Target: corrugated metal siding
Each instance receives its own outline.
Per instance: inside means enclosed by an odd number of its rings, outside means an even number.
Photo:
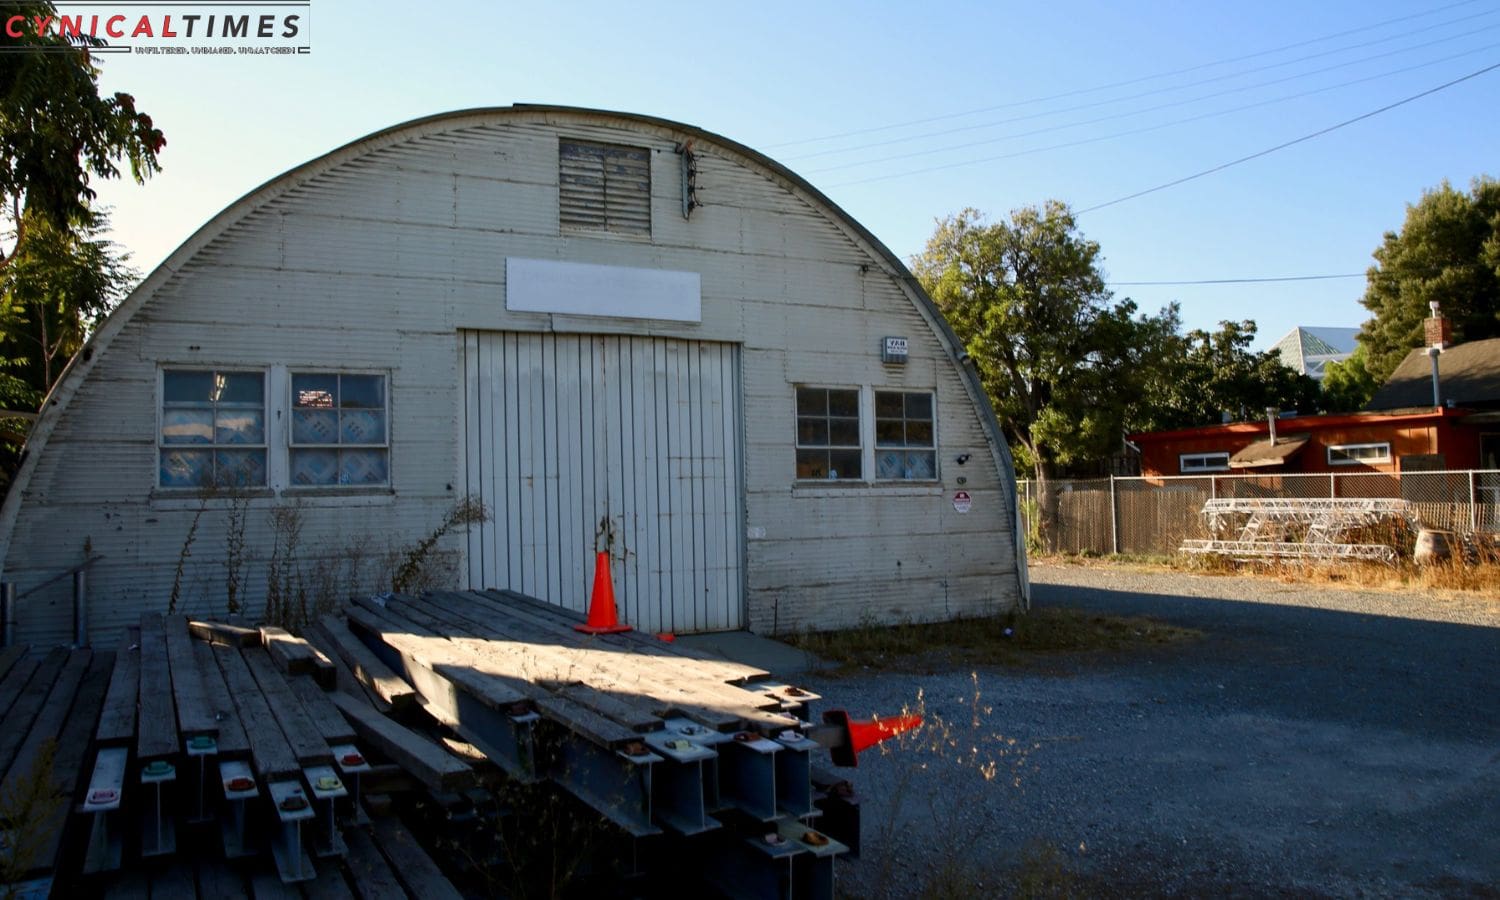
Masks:
[[[469,332],[464,333],[466,489],[492,510],[493,520],[469,533],[470,586],[511,588],[580,612],[587,610],[595,551],[610,548],[618,607],[623,620],[649,631],[697,632],[740,628],[743,623],[738,351],[734,345],[647,338]]]
[[[656,341],[722,342],[737,345],[743,397],[743,509],[746,622],[759,631],[989,612],[1017,602],[1014,524],[1002,513],[1011,485],[1002,484],[960,375],[921,311],[852,230],[772,176],[717,145],[698,144],[700,208],[684,221],[678,194],[678,134],[600,116],[539,114],[500,121],[441,123],[331,163],[278,194],[186,259],[107,347],[55,432],[26,491],[3,570],[24,591],[81,561],[85,542],[106,557],[91,570],[96,640],[165,602],[195,509],[153,500],[156,366],[161,362],[375,369],[391,371],[393,494],[371,498],[303,498],[305,565],[333,567],[352,546],[376,557],[423,537],[465,491],[463,331],[593,333]],[[920,489],[878,484],[840,491],[794,485],[793,386],[800,381],[937,391],[940,483]],[[504,302],[505,256],[695,271],[702,274],[703,322],[692,324],[508,312]],[[647,148],[651,177],[651,239],[560,229],[558,147],[563,138]],[[196,610],[223,610],[223,504],[205,511],[186,567],[186,600]],[[22,602],[22,640],[65,640],[70,632],[67,579]],[[246,595],[252,615],[264,597],[273,497],[251,501]],[[887,334],[909,337],[911,361],[905,368],[881,365],[878,340]],[[950,500],[960,475],[975,501],[970,515],[956,515]],[[592,532],[566,547],[581,557],[591,548]],[[583,578],[589,563],[575,559],[565,566]],[[461,535],[441,549],[464,554]],[[961,453],[975,454],[963,469],[952,462]]]

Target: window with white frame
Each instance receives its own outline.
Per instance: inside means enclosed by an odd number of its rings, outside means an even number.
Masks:
[[[875,424],[875,463],[876,477],[881,480],[936,480],[936,463],[933,395],[929,392],[883,391],[874,392]]]
[[[266,389],[264,371],[228,371],[209,369],[168,368],[161,371],[158,485],[163,488],[242,488],[265,487],[267,483]]]
[[[559,207],[561,228],[647,236],[651,234],[650,150],[644,148],[566,139],[559,141]]]
[[[861,440],[860,411],[860,389],[854,388],[797,387],[796,395],[796,478],[808,480],[862,479],[863,446]]]
[[[1206,472],[1228,471],[1230,454],[1226,452],[1207,452],[1201,453],[1179,454],[1179,470],[1181,474],[1188,474]]]
[[[291,377],[291,418],[288,480],[293,487],[333,486],[384,486],[389,484],[389,426],[387,378],[384,374],[362,374],[327,372],[292,372]]]
[[[1391,461],[1391,450],[1389,442],[1373,442],[1367,443],[1332,445],[1327,446],[1327,461],[1330,466],[1347,465],[1363,465],[1375,463],[1387,463]]]

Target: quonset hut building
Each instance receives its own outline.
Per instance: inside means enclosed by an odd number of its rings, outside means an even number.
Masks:
[[[250,615],[265,602],[270,564],[332,590],[354,590],[349,562],[421,540],[466,496],[483,501],[491,518],[443,541],[454,586],[509,588],[582,611],[596,549],[610,549],[621,618],[650,631],[786,630],[997,613],[1025,603],[1026,577],[1010,452],[962,347],[901,261],[807,182],[762,154],[694,127],[637,115],[540,105],[441,114],[381,131],[307,163],[258,188],[208,222],[142,283],[102,325],[48,398],[0,517],[1,576],[19,589],[17,639],[35,644],[66,640],[73,630],[70,572],[87,564],[90,636],[102,641],[146,612],[165,610],[174,583],[184,611],[222,614],[231,576]],[[295,546],[272,524],[276,510],[296,510]]]

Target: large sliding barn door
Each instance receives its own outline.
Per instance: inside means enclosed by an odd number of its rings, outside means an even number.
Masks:
[[[641,630],[687,632],[735,629],[743,626],[738,349],[735,345],[640,337],[464,332],[466,491],[484,500],[493,518],[470,533],[468,560],[472,588],[510,588],[576,611],[586,611],[596,549],[611,548],[616,595],[621,618]]]

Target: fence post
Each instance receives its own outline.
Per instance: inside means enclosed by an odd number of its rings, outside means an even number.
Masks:
[[[1216,490],[1217,477],[1212,475],[1208,476],[1210,483],[1210,499],[1217,499]]]
[[[1337,497],[1336,488],[1336,474],[1331,472],[1329,474],[1329,498],[1333,499]]]
[[[1109,482],[1110,492],[1112,547],[1112,552],[1118,556],[1120,550],[1116,487],[1116,477],[1111,473]]]
[[[1478,530],[1478,510],[1479,504],[1475,482],[1475,473],[1473,469],[1468,470],[1470,518],[1470,528],[1471,534],[1477,534]]]

